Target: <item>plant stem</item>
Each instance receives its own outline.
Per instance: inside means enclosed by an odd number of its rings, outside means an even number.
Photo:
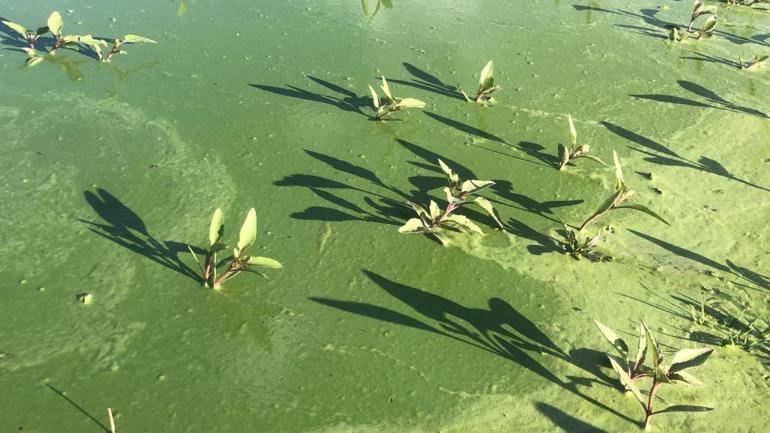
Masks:
[[[653,413],[653,405],[654,397],[658,389],[662,382],[658,382],[657,378],[653,376],[653,383],[649,393],[647,407],[645,408],[645,412],[644,427],[646,431],[649,427],[650,420]]]
[[[107,411],[108,411],[108,415],[110,426],[110,433],[116,433],[116,430],[113,416],[111,408],[108,408]]]
[[[244,263],[241,263],[239,259],[235,258],[229,265],[227,270],[214,280],[213,284],[213,288],[218,289],[224,282],[233,277],[242,271],[244,267]]]

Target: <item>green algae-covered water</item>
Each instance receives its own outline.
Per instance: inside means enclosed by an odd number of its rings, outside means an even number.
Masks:
[[[738,60],[770,52],[770,17],[767,10],[719,4],[719,24],[713,38],[675,43],[666,40],[670,25],[686,25],[692,6],[689,1],[591,1],[403,0],[245,1],[202,0],[113,2],[0,0],[0,17],[36,28],[54,9],[63,12],[64,32],[109,37],[136,33],[159,43],[129,46],[108,65],[74,50],[61,50],[30,69],[11,29],[0,26],[0,197],[2,201],[0,263],[0,432],[108,432],[107,407],[113,408],[118,432],[455,432],[637,432],[644,413],[631,395],[622,393],[603,353],[611,349],[591,321],[599,319],[634,344],[640,318],[646,321],[668,359],[677,348],[717,347],[709,361],[693,370],[704,387],[663,386],[656,407],[683,404],[714,408],[706,413],[678,412],[653,416],[653,431],[762,432],[768,416],[770,347],[757,336],[767,326],[770,283],[770,125],[767,95],[770,69],[740,70]],[[485,236],[455,236],[449,248],[420,235],[399,235],[396,229],[412,216],[404,201],[444,201],[439,157],[466,178],[491,179],[497,184],[483,193],[498,209],[505,231],[477,211],[463,212],[483,228]],[[607,162],[617,150],[636,201],[657,210],[672,226],[631,210],[612,212],[589,230],[601,231],[601,250],[614,255],[613,263],[578,262],[561,251],[561,224],[580,224],[614,189],[613,170],[583,158],[562,172],[555,167],[557,144],[569,144],[568,113],[574,117],[580,143]],[[202,288],[188,245],[206,246],[209,218],[216,207],[224,209],[227,238],[234,237],[249,207],[257,208],[260,230],[254,253],[280,259],[285,269],[231,279],[220,292]],[[386,75],[396,96],[422,99],[426,108],[396,113],[397,121],[372,122],[367,85]],[[480,69],[491,58],[500,90],[492,107],[465,103],[455,87],[474,90]],[[725,344],[723,329],[750,330],[752,350]],[[706,326],[692,320],[705,298]],[[90,306],[77,302],[83,292],[93,296]]]

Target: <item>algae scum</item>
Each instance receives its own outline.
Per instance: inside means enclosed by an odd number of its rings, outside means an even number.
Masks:
[[[648,325],[667,364],[679,348],[715,347],[709,360],[692,371],[704,386],[663,385],[654,407],[690,406],[652,417],[653,432],[766,432],[770,355],[767,339],[770,281],[769,64],[741,70],[739,62],[770,53],[770,14],[761,7],[716,3],[718,23],[710,37],[669,40],[672,25],[685,32],[693,7],[689,1],[556,1],[504,2],[495,0],[137,1],[119,7],[111,2],[0,0],[0,17],[36,29],[54,9],[62,13],[64,33],[106,38],[142,35],[158,43],[126,46],[127,53],[104,63],[87,47],[61,49],[48,57],[51,34],[40,36],[40,62],[25,68],[25,43],[9,28],[0,26],[0,164],[1,229],[0,432],[109,432],[108,406],[119,432],[619,432],[639,431],[644,414],[632,393],[624,393],[604,353],[614,351],[591,320],[595,319],[617,331],[635,353],[640,318]],[[228,240],[234,240],[249,208],[258,214],[258,237],[249,254],[279,259],[284,269],[237,276],[218,291],[202,287],[199,270],[186,246],[207,249],[209,219],[215,208],[223,208]],[[447,204],[439,158],[462,178],[496,182],[479,193],[493,204],[504,230],[478,206],[458,209],[485,233],[450,233],[447,248],[429,235],[397,233],[415,213],[404,202]],[[635,210],[614,210],[587,227],[581,237],[600,235],[598,250],[615,258],[610,264],[576,260],[564,252],[563,223],[579,226],[616,190],[612,151],[618,152],[632,200],[659,213],[671,226]],[[376,86],[384,74],[394,96],[426,103],[375,122],[368,85]],[[473,97],[482,66],[494,59],[495,105],[466,102],[460,88]],[[571,148],[568,114],[573,117],[578,142],[611,167],[580,157],[559,171],[558,144]]]

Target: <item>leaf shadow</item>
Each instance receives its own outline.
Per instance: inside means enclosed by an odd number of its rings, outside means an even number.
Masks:
[[[405,61],[402,66],[412,75],[412,80],[405,80],[393,78],[387,78],[388,81],[398,84],[413,87],[413,88],[464,101],[466,100],[459,91],[457,87],[449,85],[443,82],[437,77],[427,71]]]
[[[634,98],[654,101],[658,102],[689,106],[699,108],[705,108],[722,110],[750,115],[765,118],[769,117],[767,114],[752,108],[739,105],[731,102],[723,98],[711,90],[703,86],[693,82],[685,80],[678,80],[677,82],[681,88],[705,100],[705,102],[674,95],[658,94],[630,94]]]
[[[508,144],[505,140],[495,135],[462,122],[445,117],[438,114],[427,111],[423,111],[424,114],[439,122],[462,132],[468,134],[492,141],[504,144]]]
[[[362,110],[362,108],[370,106],[372,101],[367,97],[362,97],[349,90],[328,81],[308,75],[307,78],[313,82],[335,93],[333,94],[324,94],[300,88],[292,85],[286,84],[282,87],[260,84],[250,84],[248,85],[260,90],[283,96],[319,103],[331,106],[343,111],[359,114],[372,120],[373,117]]]

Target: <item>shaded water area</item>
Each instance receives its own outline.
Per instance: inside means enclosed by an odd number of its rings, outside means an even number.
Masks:
[[[600,320],[634,343],[639,320],[646,320],[668,358],[678,348],[716,346],[709,361],[693,371],[704,387],[665,386],[659,395],[668,403],[712,407],[712,412],[661,414],[653,418],[654,431],[763,432],[768,415],[770,346],[759,343],[749,351],[727,345],[722,332],[767,325],[770,288],[769,66],[742,71],[737,61],[770,51],[770,11],[722,4],[714,37],[677,43],[666,40],[670,25],[686,26],[693,5],[686,1],[613,0],[505,2],[497,0],[136,1],[120,5],[109,2],[0,0],[0,18],[37,28],[55,8],[62,12],[65,32],[110,38],[137,33],[158,43],[130,45],[109,64],[99,63],[91,52],[65,49],[26,69],[22,42],[0,24],[0,198],[2,202],[0,265],[0,432],[110,431],[105,409],[114,408],[118,432],[225,432],[617,432],[638,431],[643,414],[634,398],[621,392],[603,353],[611,349],[591,321]],[[439,157],[466,179],[491,179],[497,184],[482,193],[496,206],[504,231],[479,210],[461,211],[483,229],[485,236],[454,235],[448,248],[423,235],[401,235],[396,231],[414,213],[403,202],[445,201]],[[614,170],[583,158],[559,172],[557,144],[569,145],[568,112],[574,118],[579,141],[605,162],[617,151],[636,201],[657,210],[672,226],[628,209],[612,212],[589,230],[601,233],[600,249],[615,257],[612,263],[579,262],[563,252],[562,224],[580,225],[614,190]],[[234,237],[249,207],[257,210],[260,231],[253,253],[280,259],[283,270],[238,276],[218,292],[204,288],[188,246],[206,247],[209,218],[216,207],[224,209],[227,237]],[[390,122],[373,122],[368,87],[385,75],[395,96],[425,100],[425,109],[399,111]],[[495,61],[496,105],[466,103],[460,91],[473,92],[482,66]],[[723,324],[719,329],[697,324],[691,315],[705,300],[704,313]],[[77,302],[81,293],[93,294],[91,306]]]

